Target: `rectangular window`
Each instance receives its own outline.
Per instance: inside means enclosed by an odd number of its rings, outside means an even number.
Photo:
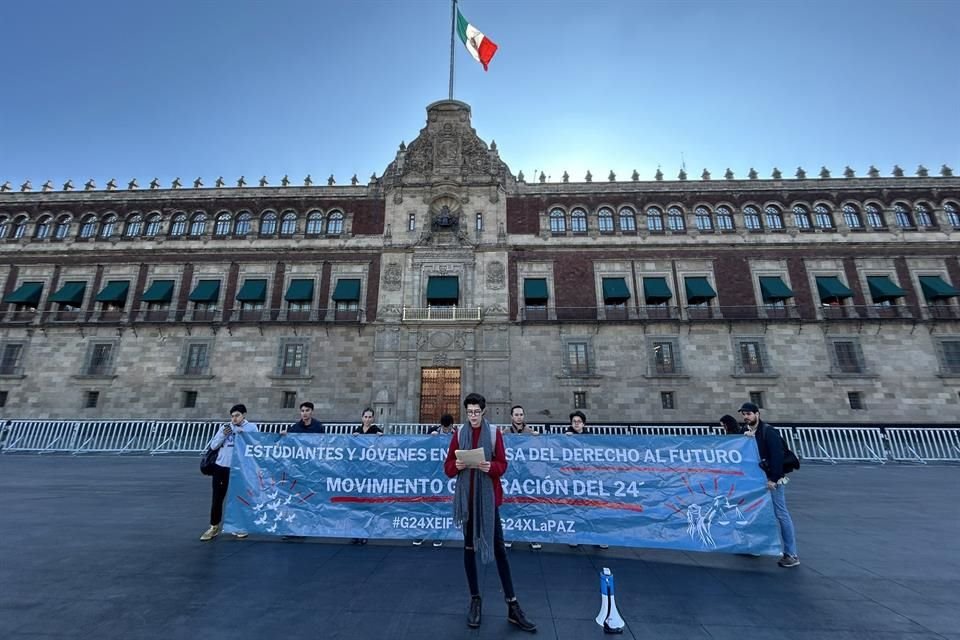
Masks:
[[[662,408],[665,409],[671,410],[675,409],[675,399],[674,392],[670,391],[663,391],[660,393]]]
[[[842,373],[859,373],[863,372],[863,366],[859,354],[858,345],[852,341],[835,341],[833,344],[836,362],[837,370]]]
[[[305,345],[298,343],[290,343],[283,346],[281,369],[281,375],[299,375],[303,372]]]
[[[193,390],[184,391],[183,398],[183,408],[196,408],[198,392]]]
[[[940,340],[941,369],[944,374],[960,374],[960,340]]]
[[[575,391],[573,395],[574,405],[574,409],[587,409],[587,393],[584,391]]]
[[[411,212],[408,216],[408,231],[414,231],[416,228],[416,214]]]
[[[0,408],[2,408],[6,406],[8,398],[8,391],[4,390],[0,390]]]
[[[865,410],[862,392],[847,392],[848,400],[851,410]]]
[[[100,391],[87,391],[85,399],[84,408],[96,408],[98,405]]]
[[[570,375],[577,375],[589,373],[589,368],[587,343],[583,342],[571,342],[567,344],[567,357],[568,371]]]
[[[753,374],[764,373],[764,365],[760,343],[758,342],[740,342],[740,354],[742,369],[744,373]]]
[[[206,373],[208,364],[209,345],[205,343],[194,343],[188,345],[185,365],[184,370],[184,375],[202,375]]]
[[[87,375],[110,375],[112,369],[113,343],[95,343],[91,345],[90,356],[88,366],[86,371]]]
[[[765,408],[764,399],[764,393],[761,391],[750,391],[749,394],[750,402],[756,404],[758,408],[762,409]]]
[[[656,374],[673,374],[677,373],[677,369],[674,354],[674,348],[672,342],[653,342],[655,369]]]
[[[14,375],[19,374],[22,360],[23,348],[23,344],[6,344],[3,349],[2,356],[0,356],[0,375]]]
[[[484,226],[483,219],[483,213],[479,211],[476,215],[476,231],[483,231]]]
[[[296,392],[292,391],[284,391],[282,399],[282,408],[289,409],[296,408],[296,404],[297,396]]]

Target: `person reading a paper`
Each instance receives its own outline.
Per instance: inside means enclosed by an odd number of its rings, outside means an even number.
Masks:
[[[453,506],[454,522],[463,529],[464,541],[464,565],[471,598],[467,622],[470,628],[479,627],[481,622],[481,598],[476,559],[478,549],[481,562],[488,563],[495,560],[508,609],[508,621],[525,631],[536,632],[536,625],[528,619],[518,604],[514,591],[499,512],[503,497],[500,479],[508,468],[502,434],[484,418],[486,401],[481,394],[471,393],[463,400],[468,419],[453,434],[444,467],[447,477],[456,478]]]

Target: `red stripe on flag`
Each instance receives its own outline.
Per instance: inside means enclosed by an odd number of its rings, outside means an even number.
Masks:
[[[487,37],[485,35],[478,49],[481,64],[486,72],[488,69],[488,65],[499,47],[491,40]]]

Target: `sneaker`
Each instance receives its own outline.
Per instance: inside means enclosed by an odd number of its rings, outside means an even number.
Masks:
[[[243,539],[247,538],[249,534],[246,532],[235,532],[234,531],[233,536],[238,539]]]
[[[605,544],[601,544],[599,545],[595,545],[595,547],[601,550],[606,550],[610,547],[609,546]]]
[[[422,545],[424,541],[424,539],[414,539],[412,542],[413,546],[418,546],[418,547]]]
[[[434,540],[432,544],[434,548],[439,548],[443,546],[443,540]]]
[[[530,543],[530,548],[533,550],[538,550],[542,549],[542,543],[537,542],[534,542]]]
[[[798,557],[788,554],[784,554],[784,555],[778,562],[779,567],[789,568],[799,566],[800,562]]]
[[[580,547],[580,545],[578,544],[568,544],[569,548],[574,549],[576,549]]]
[[[510,541],[505,541],[504,544],[505,548],[509,549],[512,548],[513,543]]]
[[[201,535],[200,540],[203,541],[209,541],[221,533],[221,525],[210,525],[210,527]]]

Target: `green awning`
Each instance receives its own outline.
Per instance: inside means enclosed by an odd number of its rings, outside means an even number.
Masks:
[[[245,281],[236,296],[237,301],[251,303],[264,302],[266,297],[267,280],[263,279],[249,279]]]
[[[99,302],[121,304],[125,303],[129,288],[129,281],[109,281],[107,285],[95,296],[95,301]]]
[[[361,281],[358,279],[338,279],[332,298],[336,302],[352,302],[359,301],[360,297],[360,291]]]
[[[57,291],[50,296],[49,301],[75,307],[81,307],[85,292],[86,282],[71,281],[66,283]]]
[[[687,277],[685,280],[685,286],[687,297],[687,302],[693,305],[705,303],[716,297],[716,293],[708,281],[706,277]]]
[[[891,301],[905,296],[906,292],[901,288],[890,280],[888,276],[867,276],[868,285],[873,301],[878,303],[881,302]]]
[[[314,281],[311,279],[292,279],[285,295],[285,300],[289,302],[312,302],[313,298]]]
[[[3,303],[10,303],[23,306],[31,306],[35,307],[39,305],[40,299],[42,294],[43,286],[43,282],[24,282],[14,291],[3,298]]]
[[[672,293],[664,277],[644,277],[643,282],[645,304],[653,305],[665,303],[672,299]]]
[[[960,292],[955,288],[946,282],[939,276],[920,276],[919,281],[924,295],[927,301],[952,298],[960,296]]]
[[[605,304],[621,304],[630,299],[630,293],[624,278],[602,278],[603,299]]]
[[[835,276],[822,276],[816,278],[817,288],[822,303],[834,303],[853,296],[853,292],[848,288]]]
[[[763,302],[780,302],[794,297],[792,290],[785,284],[779,276],[771,276],[767,277],[760,277],[759,281]]]
[[[452,303],[456,304],[459,299],[459,282],[457,276],[431,276],[428,281],[427,291],[426,296],[428,303],[438,302],[443,303]]]
[[[200,280],[194,289],[190,294],[188,298],[190,302],[207,303],[216,303],[219,296],[220,280]]]
[[[524,278],[524,298],[526,303],[531,304],[546,304],[549,298],[546,279],[542,278]]]
[[[172,301],[172,297],[174,286],[174,280],[156,280],[151,285],[142,295],[141,301],[151,303],[168,303]]]

